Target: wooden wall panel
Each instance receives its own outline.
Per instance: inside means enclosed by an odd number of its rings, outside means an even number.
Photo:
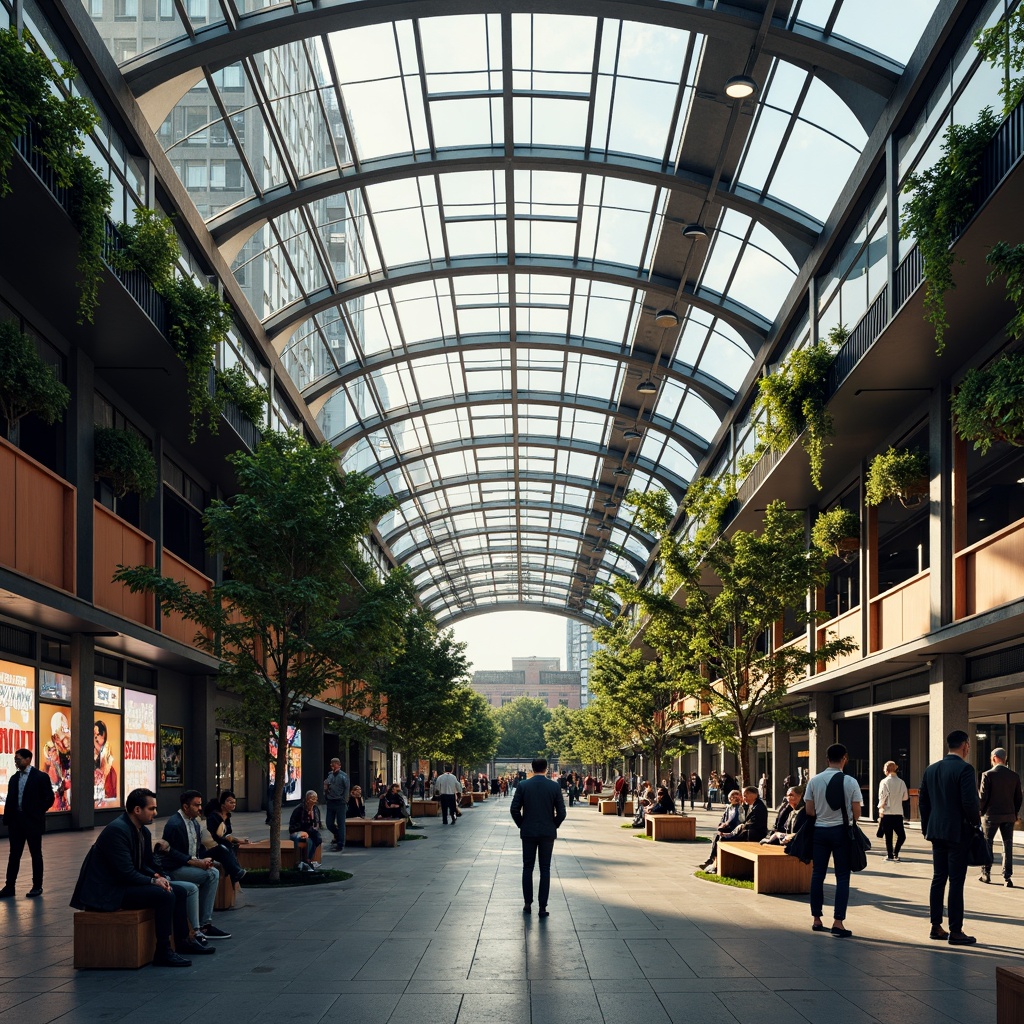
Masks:
[[[960,560],[966,594],[966,605],[962,613],[968,615],[985,611],[1020,597],[1024,590],[1024,520],[1020,520],[972,547]]]
[[[154,602],[150,595],[143,594],[133,595],[123,584],[113,582],[112,577],[118,565],[153,564],[154,544],[152,540],[99,503],[94,503],[94,604],[148,626],[154,626]]]

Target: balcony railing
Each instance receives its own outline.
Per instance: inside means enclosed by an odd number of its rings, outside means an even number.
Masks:
[[[930,570],[926,569],[922,572],[870,600],[870,649],[872,653],[885,650],[925,635],[930,631]]]
[[[1011,524],[957,553],[955,557],[955,617],[960,618],[979,613],[1016,599],[1024,592],[1024,518]]]
[[[194,592],[210,594],[213,586],[212,580],[164,547],[162,554],[162,575],[184,583]],[[161,633],[186,645],[193,645],[198,628],[193,622],[187,621],[178,613],[172,613],[161,618]],[[212,637],[212,632],[205,630],[206,637]]]
[[[154,626],[154,598],[146,593],[132,594],[125,585],[112,579],[118,565],[141,565],[153,566],[155,545],[152,539],[98,502],[94,502],[93,602],[96,606],[150,627]]]

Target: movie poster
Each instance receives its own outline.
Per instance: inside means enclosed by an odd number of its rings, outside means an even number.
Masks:
[[[121,807],[120,786],[122,771],[122,725],[120,715],[98,710],[95,714],[93,728],[93,759],[94,805],[95,809],[116,808]]]
[[[71,810],[71,747],[70,708],[40,702],[39,709],[40,745],[42,753],[38,767],[48,774],[54,793],[54,802],[49,810],[49,814]]]
[[[124,737],[123,752],[124,774],[124,790],[126,794],[137,788],[156,789],[157,770],[156,717],[156,695],[124,689]]]
[[[14,751],[24,748],[31,750],[35,761],[36,750],[35,735],[35,676],[33,668],[0,660],[0,805],[5,801],[9,782],[17,770],[14,761]]]
[[[162,786],[183,786],[183,728],[174,726],[160,725],[160,782]]]
[[[289,726],[287,733],[289,747],[287,752],[288,766],[288,776],[283,801],[289,801],[302,800],[301,763],[301,730],[293,726]],[[276,736],[271,735],[268,747],[270,756],[269,773],[269,780],[272,785],[276,783],[276,761],[278,749]],[[277,723],[271,723],[276,733]]]

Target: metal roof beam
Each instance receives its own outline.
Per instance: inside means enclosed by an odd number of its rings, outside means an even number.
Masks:
[[[500,601],[465,610],[459,609],[435,613],[435,620],[440,627],[479,615],[503,611],[519,611],[524,610],[537,611],[538,607],[533,601]],[[572,609],[562,606],[550,606],[543,603],[539,608],[548,613],[579,621],[584,621],[594,625],[607,625],[608,621],[596,607],[591,611],[584,609]]]

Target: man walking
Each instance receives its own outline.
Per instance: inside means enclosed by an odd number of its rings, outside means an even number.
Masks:
[[[967,860],[971,829],[980,824],[980,806],[973,768],[967,761],[970,746],[967,732],[955,729],[946,737],[947,753],[942,760],[929,765],[924,774],[919,791],[919,806],[922,832],[927,840],[932,843],[933,874],[930,892],[931,940],[947,940],[952,945],[974,945],[977,939],[963,932],[964,910],[963,891],[967,870]],[[950,929],[947,933],[942,926],[944,894],[948,880],[947,903]]]
[[[3,823],[9,830],[10,849],[5,886],[0,891],[0,898],[12,897],[15,893],[15,886],[25,845],[29,847],[32,869],[32,886],[25,896],[34,898],[42,895],[43,873],[42,836],[45,830],[45,815],[54,802],[54,793],[49,776],[32,765],[32,751],[22,747],[13,754],[17,772],[10,781],[3,816]]]
[[[333,834],[334,842],[331,849],[337,852],[343,851],[345,844],[347,803],[350,790],[350,781],[348,776],[341,768],[341,760],[335,756],[330,763],[330,771],[324,782],[323,788],[326,807],[326,828]]]
[[[616,802],[617,816],[623,816],[625,804],[628,792],[628,781],[620,771],[614,785],[614,793]]]
[[[1022,803],[1022,790],[1020,776],[1006,766],[1007,751],[1000,747],[993,750],[991,754],[992,768],[982,774],[980,792],[980,814],[985,817],[985,832],[991,854],[995,835],[999,831],[1002,840],[1003,848],[1002,872],[1005,886],[1012,889],[1012,860],[1014,823],[1019,815]],[[991,880],[989,868],[983,868],[980,881],[987,883]]]
[[[434,791],[439,800],[442,814],[442,824],[448,824],[449,814],[453,825],[456,821],[458,816],[457,801],[457,795],[461,795],[463,788],[459,780],[451,772],[446,766],[445,772],[439,776],[435,782]]]
[[[540,918],[549,917],[547,908],[550,884],[550,863],[558,828],[566,817],[566,808],[558,784],[546,778],[547,762],[543,757],[532,760],[532,776],[518,785],[510,807],[511,816],[519,828],[523,849],[523,867],[522,884],[524,900],[523,914],[530,914],[533,900],[533,870],[539,854],[540,878],[538,897]]]

